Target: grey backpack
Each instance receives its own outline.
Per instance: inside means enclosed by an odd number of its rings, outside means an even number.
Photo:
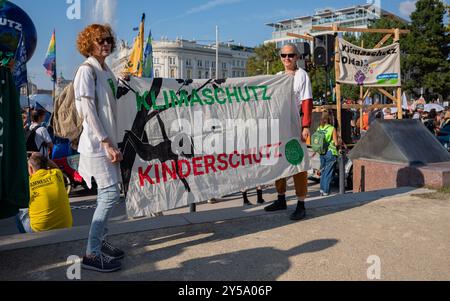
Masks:
[[[52,119],[52,123],[55,135],[59,137],[68,139],[77,142],[80,135],[82,131],[83,117],[79,115],[76,108],[73,81],[67,86],[66,86],[59,96],[55,99],[53,116]],[[89,66],[93,71],[96,85],[97,78],[95,70],[93,66],[87,63],[85,63],[80,66]]]

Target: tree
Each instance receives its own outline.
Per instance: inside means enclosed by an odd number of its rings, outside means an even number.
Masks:
[[[412,13],[411,18],[412,22],[410,27],[411,32],[406,39],[407,43],[406,47],[407,55],[405,59],[405,68],[409,71],[409,76],[406,82],[406,89],[417,95],[418,88],[424,88],[426,98],[437,98],[440,94],[444,100],[448,99],[450,91],[450,74],[449,49],[450,39],[443,21],[446,11],[444,4],[439,0],[420,0],[416,2],[416,10]]]
[[[261,45],[255,48],[255,56],[251,57],[248,61],[247,66],[247,73],[249,76],[262,75],[267,74],[267,67],[269,67],[269,74],[275,74],[284,69],[283,65],[280,59],[278,54],[278,50],[275,43],[267,43],[269,44]]]

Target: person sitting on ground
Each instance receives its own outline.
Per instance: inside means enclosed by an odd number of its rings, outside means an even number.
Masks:
[[[16,218],[17,225],[21,233],[28,233],[39,232],[72,227],[72,214],[66,189],[64,184],[63,175],[61,171],[55,163],[47,158],[42,153],[34,152],[28,160],[28,166],[30,189],[30,199],[29,208],[21,209]]]
[[[35,134],[30,136],[30,141],[27,140],[27,151],[38,151],[44,155],[45,157],[49,158],[49,149],[50,151],[53,149],[53,145],[51,137],[49,133],[46,128],[41,125],[45,119],[45,114],[46,114],[44,110],[34,110],[31,116],[32,120],[32,124],[31,124],[29,129],[32,133],[34,130]],[[36,147],[29,147],[34,142]],[[34,136],[34,141],[32,141],[32,136]]]

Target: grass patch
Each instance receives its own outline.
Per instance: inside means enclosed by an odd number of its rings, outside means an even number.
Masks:
[[[449,200],[450,202],[450,187],[444,187],[434,192],[422,194],[414,194],[412,195],[421,198],[431,199],[438,200]]]

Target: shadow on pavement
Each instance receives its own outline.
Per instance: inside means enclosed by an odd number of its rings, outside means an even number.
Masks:
[[[300,227],[302,222],[293,222],[288,217],[295,206],[290,205],[287,210],[279,211],[272,214],[252,216],[235,219],[201,223],[184,226],[130,233],[112,236],[109,240],[127,253],[121,272],[108,275],[94,272],[83,271],[83,280],[275,280],[290,267],[289,256],[318,251],[334,246],[338,241],[334,239],[324,239],[310,242],[287,251],[282,251],[272,247],[256,248],[216,255],[208,256],[207,244],[243,237],[252,234],[266,232],[260,235],[270,240],[271,235],[276,235],[277,229],[295,223]],[[10,274],[6,280],[37,280],[41,279],[66,280],[66,272],[68,265],[65,261],[69,255],[81,256],[85,248],[86,240],[84,240],[10,251],[0,252],[1,279]],[[322,217],[365,205],[384,197],[409,192],[415,188],[404,188],[362,193],[356,195],[334,196],[311,201],[315,206],[307,211],[307,220]],[[190,248],[205,244],[205,257],[173,262],[178,267],[162,270],[158,269],[158,263],[180,257]],[[230,210],[244,210],[240,207],[215,210],[215,214],[219,216]],[[354,198],[353,202],[338,204],[339,197]],[[24,272],[14,263],[23,260]],[[35,276],[31,271],[38,271],[42,277]],[[153,218],[154,222],[165,216]]]

